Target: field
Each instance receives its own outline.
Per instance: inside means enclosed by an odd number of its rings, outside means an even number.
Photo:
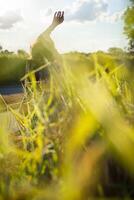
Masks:
[[[133,199],[134,195],[134,92],[133,81],[134,69],[133,71],[134,57],[132,54],[124,52],[116,53],[109,53],[99,52],[91,54],[74,52],[62,55],[63,61],[62,69],[57,69],[53,62],[48,64],[50,76],[48,81],[37,83],[33,72],[26,74],[30,81],[26,87],[23,95],[1,97],[1,102],[0,107],[1,113],[6,110],[12,114],[19,125],[18,130],[14,132],[9,128],[3,115],[0,131],[0,200],[76,200],[105,199],[111,198],[122,199]]]

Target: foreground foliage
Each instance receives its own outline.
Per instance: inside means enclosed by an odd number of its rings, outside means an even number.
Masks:
[[[13,113],[19,124],[19,129],[17,133],[11,133],[4,123],[0,126],[0,199],[24,199],[30,199],[39,200],[44,199],[49,200],[82,200],[93,199],[96,197],[100,197],[104,199],[108,197],[125,197],[129,199],[134,196],[133,186],[134,166],[134,128],[133,124],[134,116],[134,110],[133,71],[130,64],[127,68],[126,63],[129,65],[125,54],[125,59],[117,61],[110,55],[106,56],[101,52],[94,54],[84,62],[91,62],[93,67],[88,70],[87,67],[80,64],[73,68],[69,67],[71,64],[71,57],[64,59],[62,70],[57,69],[52,62],[43,67],[48,67],[50,71],[50,78],[45,82],[37,83],[35,77],[34,72],[30,72],[25,78],[30,79],[25,88],[25,96],[18,111],[7,105],[9,111]]]

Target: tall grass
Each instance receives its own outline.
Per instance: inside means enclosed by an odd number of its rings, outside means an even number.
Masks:
[[[25,97],[21,104],[21,108],[17,111],[8,106],[8,108],[14,115],[19,123],[19,129],[17,133],[10,133],[4,122],[0,127],[0,199],[28,199],[39,200],[43,199],[48,200],[83,200],[99,198],[105,199],[109,196],[129,198],[133,196],[134,155],[133,113],[134,115],[133,82],[130,78],[131,74],[126,66],[122,65],[115,67],[109,71],[98,62],[98,57],[95,53],[91,59],[94,65],[93,70],[86,72],[79,66],[76,77],[75,70],[71,70],[64,61],[62,69],[58,69],[54,64],[48,63],[50,74],[49,80],[36,83],[35,72],[31,72],[25,77],[30,80],[25,89]],[[109,174],[109,159],[113,169]],[[115,171],[119,172],[114,176]]]

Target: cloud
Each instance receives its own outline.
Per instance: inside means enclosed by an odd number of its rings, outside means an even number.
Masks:
[[[108,0],[74,0],[74,2],[69,6],[64,9],[65,11],[65,20],[69,22],[73,21],[78,22],[82,22],[80,23],[87,22],[98,21],[112,23],[116,22],[121,19],[122,16],[124,12],[124,10],[116,12],[115,12],[111,14],[109,10],[109,5]],[[52,15],[54,9],[50,8],[49,8],[43,12],[43,15],[47,16],[47,17]]]
[[[76,0],[70,8],[69,6],[66,10],[67,15],[66,20],[71,21],[78,21],[80,22],[93,21],[99,18],[102,14],[107,12],[108,8],[108,3],[104,0]]]
[[[106,13],[108,9],[108,5],[107,0],[74,0],[74,2],[69,6],[64,9],[65,11],[65,17],[66,21],[76,21],[80,22],[93,21],[99,18],[102,14]],[[50,16],[52,13],[52,9],[50,8],[46,10],[45,13],[46,16]]]
[[[15,24],[23,20],[23,18],[18,10],[16,11],[8,11],[2,15],[0,17],[0,29],[2,29],[7,30],[12,28],[12,26],[13,28]]]

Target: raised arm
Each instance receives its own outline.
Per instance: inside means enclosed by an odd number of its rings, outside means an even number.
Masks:
[[[51,32],[59,25],[63,23],[64,19],[64,12],[58,11],[60,12],[55,12],[51,25],[38,37],[36,41],[33,45],[31,49],[32,58],[36,64],[36,66],[40,66],[44,64],[44,60],[47,59],[49,61],[53,61],[58,60],[59,54],[50,36]]]
[[[51,24],[47,29],[47,30],[44,31],[42,35],[45,34],[50,35],[53,30],[59,25],[63,23],[64,19],[64,11],[60,12],[62,11],[57,11],[59,12],[55,12],[52,23]]]

